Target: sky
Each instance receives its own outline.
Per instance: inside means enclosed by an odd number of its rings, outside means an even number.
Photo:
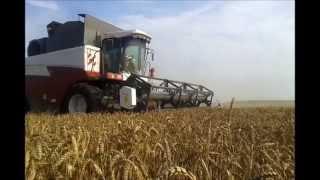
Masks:
[[[97,1],[71,0],[67,1],[39,0],[26,0],[26,48],[30,40],[47,36],[46,25],[52,21],[62,22],[79,19],[77,14],[82,13],[91,15],[115,25],[123,29],[140,29],[152,35],[151,45],[155,52],[155,59],[153,63],[157,77],[202,84],[215,92],[215,98],[220,101],[230,101],[233,96],[237,100],[295,100],[295,94],[295,36],[294,28],[295,24],[294,1],[289,0],[277,1],[273,0],[265,1],[243,1],[239,0],[235,1],[156,1],[152,0],[144,1]]]

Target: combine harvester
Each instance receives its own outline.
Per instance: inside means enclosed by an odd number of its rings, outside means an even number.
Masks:
[[[48,37],[31,40],[28,47],[28,56],[25,62],[26,101],[28,105],[27,109],[34,111],[49,111],[65,113],[84,112],[111,111],[117,110],[142,111],[147,111],[151,107],[160,109],[169,107],[173,108],[188,107],[196,107],[202,104],[210,106],[214,95],[212,91],[203,86],[189,83],[158,78],[154,78],[154,69],[149,65],[154,58],[153,50],[149,48],[150,44],[151,36],[140,30],[123,30],[111,24],[107,23],[85,14],[78,14],[83,20],[76,21],[69,21],[63,24],[54,21],[47,25]]]

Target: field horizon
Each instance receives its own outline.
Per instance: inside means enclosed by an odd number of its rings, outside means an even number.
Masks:
[[[295,106],[295,100],[237,100],[235,99],[233,106],[234,107],[236,108],[241,107],[290,107],[294,108]],[[232,101],[227,101],[222,103],[222,105],[225,107],[229,107],[231,102]]]

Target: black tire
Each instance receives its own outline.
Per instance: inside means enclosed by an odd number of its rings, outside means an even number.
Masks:
[[[82,95],[84,98],[87,105],[86,111],[84,112],[88,113],[93,112],[97,112],[102,110],[101,100],[102,96],[102,90],[99,88],[95,86],[90,85],[83,83],[75,85],[74,86],[68,94],[65,99],[61,110],[62,113],[70,113],[69,108],[69,102],[72,96],[73,97],[75,95]]]

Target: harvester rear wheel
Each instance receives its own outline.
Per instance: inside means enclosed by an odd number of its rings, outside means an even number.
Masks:
[[[82,83],[74,86],[70,92],[67,96],[62,108],[62,112],[65,113],[73,113],[78,112],[87,113],[100,111],[102,106],[101,103],[102,91],[100,88],[86,84]]]

